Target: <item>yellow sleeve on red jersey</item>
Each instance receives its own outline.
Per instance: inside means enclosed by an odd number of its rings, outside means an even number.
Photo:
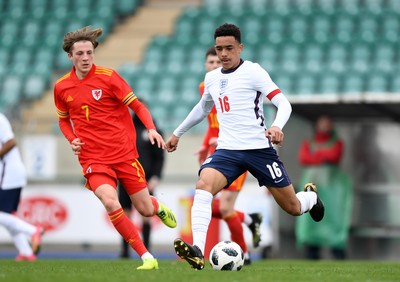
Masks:
[[[111,87],[112,91],[120,101],[124,104],[128,106],[129,104],[137,98],[133,91],[127,82],[115,71],[113,71],[110,78]]]

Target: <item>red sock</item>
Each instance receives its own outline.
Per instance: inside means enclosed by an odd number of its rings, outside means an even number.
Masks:
[[[154,196],[150,196],[150,198],[152,201],[152,202],[154,209],[154,215],[156,215],[158,211],[159,207],[159,205],[158,201]]]
[[[236,212],[241,222],[244,223],[245,213],[241,211],[237,211],[236,209],[235,213]]]
[[[115,228],[129,245],[137,252],[139,256],[141,256],[148,251],[144,245],[134,224],[130,220],[124,213],[122,208],[108,214],[111,221]]]
[[[222,219],[222,215],[219,208],[220,203],[219,199],[214,199],[212,203],[212,216],[213,218]]]
[[[229,217],[224,219],[227,224],[231,234],[231,240],[237,243],[242,249],[245,254],[248,251],[247,248],[244,237],[244,233],[242,223],[239,217],[236,212],[230,216]]]

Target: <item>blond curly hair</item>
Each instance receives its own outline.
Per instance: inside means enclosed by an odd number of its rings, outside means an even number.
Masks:
[[[63,50],[68,53],[70,53],[72,48],[73,44],[79,41],[88,41],[92,42],[94,49],[99,45],[97,38],[102,35],[103,31],[101,28],[92,29],[91,26],[87,26],[82,28],[75,31],[68,32],[64,37]]]

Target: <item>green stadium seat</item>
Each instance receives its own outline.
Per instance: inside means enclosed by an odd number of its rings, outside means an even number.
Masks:
[[[257,54],[256,59],[261,64],[273,64],[277,61],[279,57],[279,53],[278,48],[275,47],[271,45],[270,45],[259,49]]]
[[[0,65],[3,65],[4,66],[8,64],[10,56],[10,52],[8,48],[4,48],[0,47]]]
[[[115,8],[117,13],[123,16],[126,16],[133,13],[136,9],[141,3],[141,0],[121,0],[113,2],[116,4]]]
[[[315,93],[324,94],[338,94],[340,91],[341,80],[336,74],[332,73],[323,73],[319,78],[319,84],[318,89]]]
[[[273,80],[275,83],[283,93],[284,94],[291,95],[295,91],[293,85],[293,79],[290,74],[282,73],[278,74],[278,73],[274,75]]]
[[[177,75],[181,74],[187,71],[186,67],[183,61],[177,61],[169,60],[165,65],[165,71],[170,74]]]
[[[347,68],[348,61],[348,57],[347,46],[343,44],[332,44],[327,51],[326,63],[326,67],[327,71],[331,71],[333,72],[340,73],[344,72]]]
[[[370,46],[364,44],[362,45],[358,45],[352,46],[350,56],[349,66],[350,71],[359,72],[359,73],[363,73],[367,72],[370,68],[371,54]]]
[[[321,43],[320,44],[328,42],[332,32],[332,22],[330,17],[326,14],[318,14],[312,17],[312,22],[310,27],[311,39],[312,37],[315,42]]]
[[[387,0],[388,9],[394,11],[399,14],[400,14],[400,2],[396,0]]]
[[[2,95],[3,99],[3,102],[7,103],[10,106],[16,105],[20,99],[21,95],[22,86],[22,82],[20,78],[18,76],[12,75],[7,75],[3,80],[3,84],[1,90]]]
[[[400,76],[397,72],[396,74],[392,76],[389,82],[389,92],[393,93],[400,94]]]
[[[67,54],[60,48],[61,50],[56,53],[55,62],[55,70],[68,71],[71,69],[72,65],[71,61],[69,59]]]
[[[175,100],[176,94],[175,90],[168,88],[162,88],[160,85],[154,94],[153,97],[154,98],[164,102],[162,103],[170,104],[178,102]]]
[[[301,16],[297,15],[294,15],[290,17],[288,33],[290,34],[290,37],[294,43],[304,43],[307,37],[306,35],[308,31],[308,24],[305,18]]]
[[[353,40],[355,33],[355,24],[354,20],[351,16],[351,15],[344,13],[342,13],[334,17],[333,21],[335,22],[335,25],[333,33],[335,41],[339,42],[340,43],[348,43]]]
[[[166,49],[155,45],[150,45],[146,50],[144,62],[149,61],[163,61],[164,55],[163,49],[164,50]]]
[[[312,94],[316,93],[317,87],[317,77],[310,73],[306,72],[302,72],[297,78],[295,84],[296,86],[294,90],[295,94]]]
[[[51,67],[55,58],[55,54],[51,48],[42,47],[34,54],[34,64],[37,64],[43,62],[49,65]]]
[[[363,76],[359,74],[347,74],[347,75],[343,77],[343,85],[342,92],[347,93],[354,93],[356,94],[361,93],[365,90],[364,89],[365,80]]]
[[[43,94],[45,90],[46,85],[45,82],[42,77],[34,74],[29,76],[28,76],[24,84],[23,94],[25,99],[29,100],[27,101],[32,101],[40,98]]]
[[[245,45],[241,54],[241,58],[245,60],[249,60],[254,62],[256,58],[256,53],[253,47],[253,45],[247,45],[246,47]]]
[[[204,61],[204,57],[199,57],[195,58],[191,58],[193,59],[189,62],[188,69],[188,70],[191,74],[196,75],[204,74],[205,72]],[[204,49],[205,51],[205,48]]]
[[[28,66],[31,62],[34,54],[30,50],[24,47],[19,47],[18,49],[14,50],[13,49],[12,64],[22,63],[27,65],[25,66]]]
[[[296,45],[293,44],[289,45],[282,45],[283,49],[281,50],[280,67],[281,65],[283,71],[290,73],[296,72],[298,71],[300,67],[301,51],[299,47]]]
[[[369,74],[366,80],[366,92],[371,92],[386,93],[388,90],[388,78],[387,76],[380,73],[373,73]]]
[[[157,91],[168,90],[173,91],[173,92],[177,91],[177,86],[178,80],[176,76],[168,75],[170,76],[163,76],[156,82],[157,86]]]
[[[30,15],[32,15],[32,18],[38,20],[44,19],[46,12],[49,8],[48,1],[46,0],[30,0],[32,1],[28,1],[28,10]]]
[[[15,21],[19,21],[23,19],[24,19],[25,13],[28,9],[27,5],[25,0],[11,0],[13,1],[8,1],[8,15]]]
[[[34,74],[41,77],[45,84],[48,85],[52,72],[54,68],[54,63],[53,61],[49,62],[43,61],[38,62],[34,63],[33,67],[31,68],[29,73]]]
[[[187,77],[182,77],[181,82],[180,88],[178,89],[178,93],[177,98],[184,103],[188,105],[192,105],[192,106],[197,103],[200,99],[199,89],[199,85],[203,78],[199,79],[195,76],[185,76]]]
[[[195,27],[192,21],[182,17],[182,18],[178,20],[177,24],[175,26],[175,34],[178,35],[190,35],[192,34]]]
[[[138,75],[135,81],[133,81],[131,86],[136,94],[141,95],[141,93],[152,93],[153,95],[155,88],[154,86],[156,81],[155,77],[150,77],[152,76],[141,74],[143,75]]]
[[[132,79],[139,73],[140,69],[140,68],[137,64],[129,62],[126,62],[118,67],[118,72],[124,79],[129,80],[127,79]]]
[[[368,43],[372,43],[376,41],[378,32],[378,24],[376,19],[374,18],[372,14],[367,14],[369,15],[363,15],[363,16],[360,20],[358,26],[357,34],[362,41]]]
[[[17,37],[19,32],[18,22],[14,21],[13,20],[9,18],[5,18],[4,20],[3,18],[3,24],[2,22],[0,33],[2,37],[6,36],[10,36]]]
[[[322,46],[318,44],[314,44],[310,43],[304,47],[303,58],[302,57],[304,69],[309,72],[312,73],[316,73],[321,71],[323,67],[324,58],[325,52]]]

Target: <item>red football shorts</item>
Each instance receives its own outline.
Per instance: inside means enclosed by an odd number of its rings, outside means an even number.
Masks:
[[[125,188],[129,195],[131,195],[147,187],[147,183],[145,177],[145,173],[142,166],[138,160],[136,159],[114,164],[106,164],[92,163],[88,165],[83,165],[83,173],[86,180],[86,187],[94,192],[99,186],[104,184],[108,184],[115,188],[117,187],[118,180]]]

